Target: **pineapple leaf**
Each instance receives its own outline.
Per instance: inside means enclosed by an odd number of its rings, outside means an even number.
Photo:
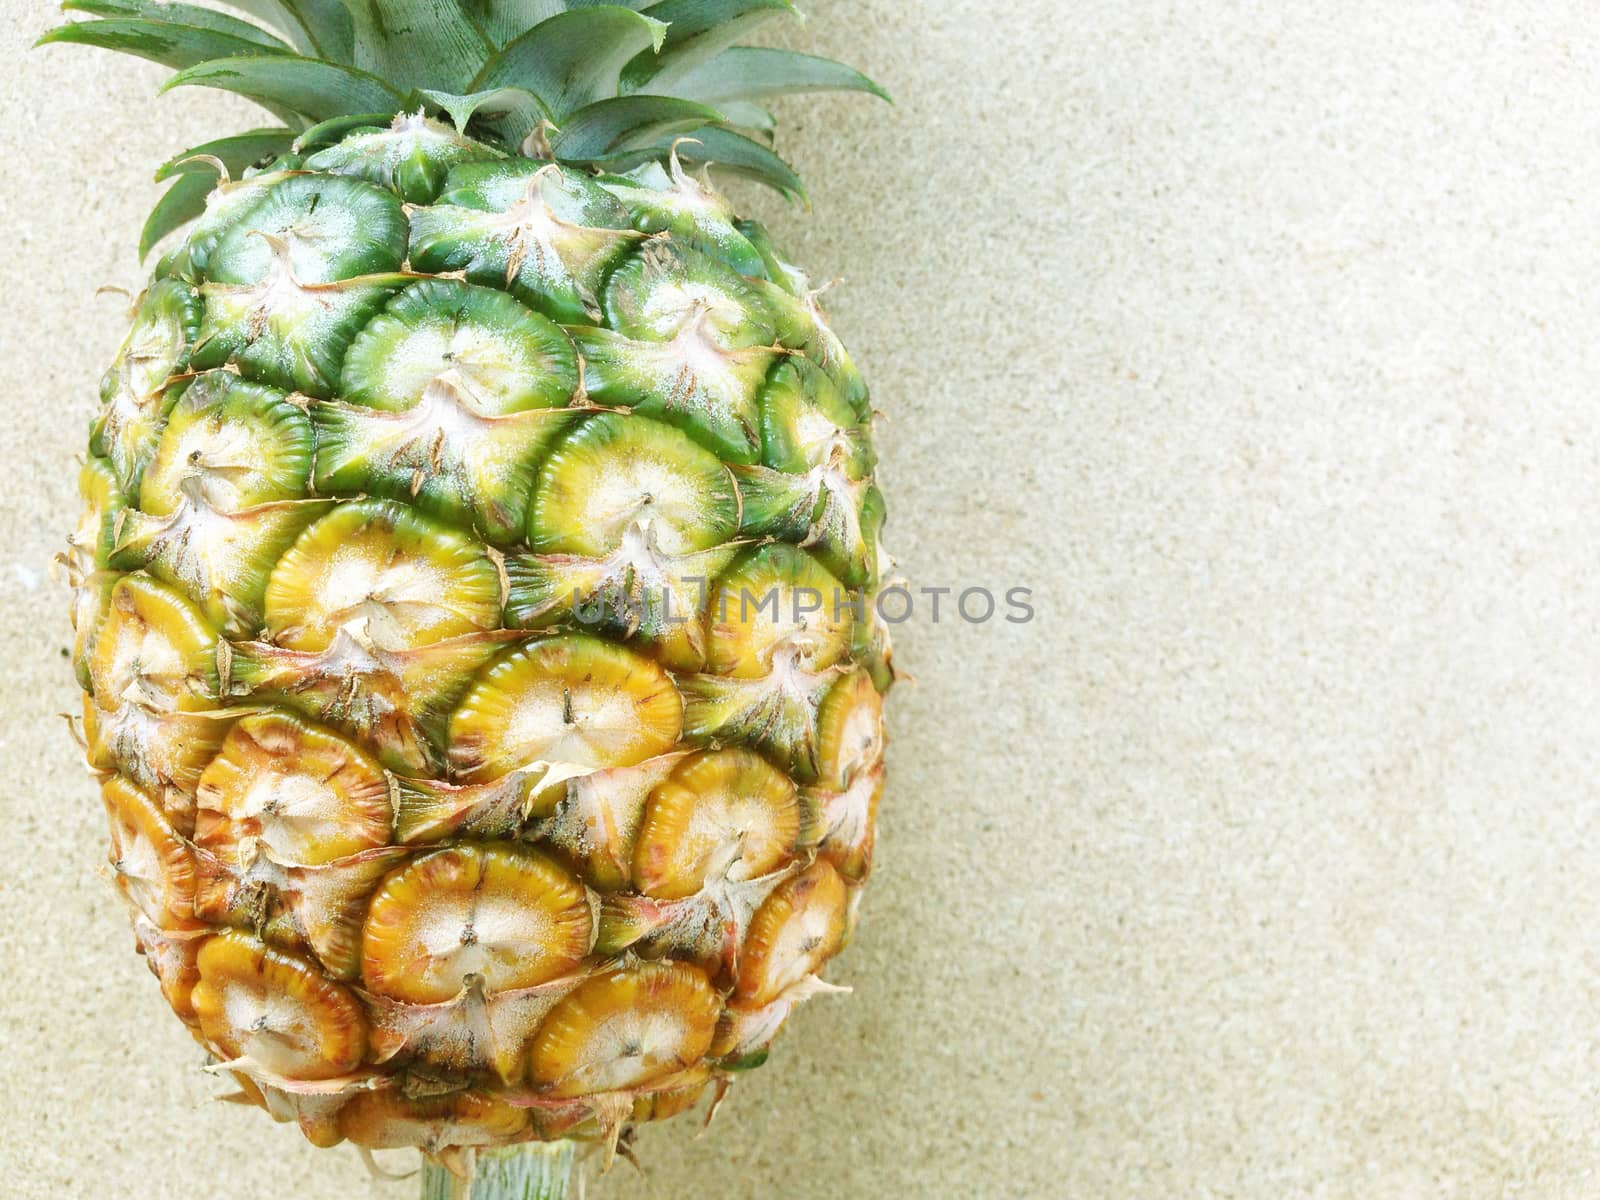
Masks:
[[[333,145],[355,130],[363,128],[382,128],[390,124],[393,113],[370,113],[343,115],[323,121],[306,129],[294,138],[293,149],[297,152],[304,152],[314,148]]]
[[[482,117],[497,127],[497,131],[508,145],[516,146],[549,115],[541,100],[524,88],[502,87],[463,95],[421,89],[419,93],[432,104],[446,113],[458,130],[465,132],[468,123],[475,117]]]
[[[629,65],[622,78],[626,90],[673,94],[673,85],[690,71],[720,54],[760,25],[781,14],[796,15],[792,0],[661,0],[645,10],[648,15],[669,25],[665,46],[656,60],[640,55]]]
[[[218,182],[216,163],[220,161],[232,178],[238,178],[248,167],[289,151],[295,136],[292,130],[263,128],[200,144],[173,157],[157,171],[156,180],[176,178],[177,182],[165,193],[149,214],[141,234],[139,253],[142,261],[161,239],[203,212],[208,197]]]
[[[612,170],[630,170],[646,162],[664,160],[675,150],[680,160],[686,163],[711,166],[768,185],[786,197],[809,204],[802,181],[792,167],[770,149],[741,133],[720,126],[712,125],[668,136],[650,146],[620,153],[606,163]]]
[[[723,114],[726,124],[753,130],[770,139],[776,131],[776,118],[770,111],[756,104],[747,101],[733,100],[717,105]]]
[[[637,148],[642,143],[722,120],[721,114],[701,104],[676,98],[656,96],[628,96],[602,100],[577,111],[551,138],[552,148],[558,160],[577,163],[605,163],[618,152]]]
[[[478,26],[497,47],[507,44],[538,24],[567,10],[570,6],[561,0],[466,0],[464,7]]]
[[[401,108],[401,97],[376,77],[356,69],[324,61],[290,56],[260,57],[235,57],[204,62],[179,72],[164,86],[163,91],[182,86],[205,86],[238,93],[271,109],[289,109],[317,122],[351,113],[396,112]]]
[[[354,64],[404,91],[420,87],[454,91],[464,88],[495,48],[488,37],[465,13],[459,0],[342,0],[354,25]]]
[[[93,18],[52,29],[39,42],[74,42],[134,53],[177,69],[165,87],[206,86],[246,96],[274,114],[288,129],[250,131],[190,151],[245,165],[285,151],[281,138],[290,137],[294,151],[388,122],[397,111],[442,111],[461,129],[515,148],[546,125],[552,154],[565,163],[617,170],[670,158],[675,137],[694,136],[682,158],[754,178],[791,197],[805,198],[798,177],[770,147],[776,123],[763,98],[793,92],[839,90],[889,97],[877,84],[848,66],[816,56],[736,44],[751,30],[778,15],[798,15],[792,0],[219,0],[250,19],[240,19],[185,0],[63,0],[62,9]],[[175,181],[146,226],[148,245],[194,214],[202,164],[173,160],[157,176]]]
[[[699,143],[685,141],[678,146],[678,155],[685,161],[705,164],[766,184],[790,199],[796,199],[809,208],[809,198],[801,179],[791,166],[768,147],[741,133],[723,127],[709,127],[687,134]]]
[[[293,48],[280,39],[248,22],[195,5],[154,0],[64,0],[61,7],[64,12],[78,12],[101,17],[127,17],[210,30],[248,41],[254,41],[269,49],[290,52]]]
[[[287,48],[275,49],[254,41],[203,28],[130,18],[107,18],[63,25],[49,31],[39,38],[36,44],[67,43],[86,45],[132,54],[180,70],[213,59],[254,56],[280,57]]]
[[[347,65],[353,63],[353,29],[349,14],[339,0],[223,0],[233,7],[274,25],[298,47],[312,57]]]
[[[790,93],[814,91],[862,91],[889,101],[888,93],[863,74],[834,60],[779,49],[734,46],[678,78],[668,93],[714,105],[730,101],[755,99]]]
[[[295,132],[282,128],[260,128],[195,146],[176,155],[161,166],[154,177],[159,182],[183,174],[202,173],[215,174],[215,165],[209,159],[221,161],[233,177],[237,178],[246,168],[289,151],[295,140]]]
[[[198,171],[180,174],[172,187],[167,190],[151,211],[141,233],[139,248],[140,261],[144,260],[152,249],[168,234],[197,217],[204,211],[207,198],[215,187],[216,175]]]
[[[618,6],[606,5],[576,10],[550,18],[509,44],[486,63],[470,86],[476,91],[506,86],[522,87],[540,97],[556,124],[590,103],[618,96],[621,71],[640,54],[652,54],[661,47],[668,28],[660,22]]]

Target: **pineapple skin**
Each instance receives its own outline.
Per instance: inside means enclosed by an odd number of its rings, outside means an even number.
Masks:
[[[413,1146],[446,1161],[472,1148],[554,1138],[613,1139],[626,1124],[676,1115],[765,1057],[773,1036],[849,938],[870,866],[883,767],[882,697],[893,681],[887,634],[875,611],[883,504],[875,485],[868,393],[803,276],[706,184],[677,168],[601,178],[506,153],[426,118],[401,116],[386,128],[359,127],[220,186],[185,241],[158,264],[105,384],[81,480],[86,509],[68,551],[87,752],[112,824],[111,866],[147,961],[175,1013],[252,1101],[320,1145]]]

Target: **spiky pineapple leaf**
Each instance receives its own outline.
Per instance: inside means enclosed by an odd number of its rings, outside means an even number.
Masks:
[[[713,58],[774,17],[781,15],[797,15],[792,0],[662,0],[646,9],[648,15],[669,25],[665,46],[654,60],[642,55],[629,64],[622,77],[626,90],[670,94],[675,83],[690,71]]]
[[[744,101],[784,94],[819,91],[861,91],[889,101],[888,93],[865,75],[837,61],[781,49],[734,46],[678,78],[671,86],[670,94],[719,106],[730,101]]]
[[[524,88],[502,87],[463,95],[421,89],[420,94],[447,115],[458,130],[465,131],[469,122],[476,117],[483,118],[493,125],[497,134],[509,145],[516,146],[549,115],[539,98]]]
[[[72,23],[52,29],[40,37],[36,44],[67,43],[86,45],[127,53],[176,69],[182,69],[211,60],[255,55],[280,57],[289,49],[278,50],[254,41],[209,29],[135,18],[113,17]]]
[[[466,87],[495,47],[485,33],[468,17],[459,0],[344,0],[354,27],[354,65],[382,79],[402,92],[419,88],[458,91]]]
[[[465,0],[465,8],[469,15],[496,46],[503,46],[543,21],[567,11],[569,6],[561,0]]]
[[[97,44],[142,55],[179,68],[166,87],[208,86],[247,96],[302,134],[294,149],[344,136],[355,128],[383,124],[395,113],[431,106],[481,137],[514,148],[547,123],[553,152],[566,164],[614,169],[669,157],[674,136],[695,133],[705,150],[683,154],[759,180],[790,196],[803,195],[793,170],[769,148],[775,119],[759,99],[796,90],[856,90],[887,97],[875,83],[849,67],[814,56],[734,45],[744,35],[771,17],[796,14],[793,0],[221,0],[282,33],[282,39],[241,19],[179,0],[65,0],[64,8],[100,18],[55,30],[42,39]],[[158,236],[196,210],[192,183],[165,196],[150,228]],[[163,177],[206,176],[202,170],[168,164]]]
[[[268,48],[290,53],[293,48],[280,39],[250,23],[200,6],[163,0],[65,0],[61,5],[63,12],[77,12],[100,17],[128,17],[211,30],[249,41],[255,41]]]
[[[342,0],[222,0],[227,4],[274,26],[302,51],[314,57],[344,65],[353,63],[353,24]]]
[[[301,132],[294,140],[293,149],[300,152],[337,143],[354,130],[362,128],[381,128],[390,124],[393,113],[376,113],[343,115],[320,122]]]
[[[538,96],[557,125],[582,107],[618,95],[622,70],[639,55],[659,51],[669,28],[663,23],[620,6],[606,5],[574,10],[545,20],[494,55],[470,84],[474,92],[508,86],[524,88]]]
[[[551,138],[552,149],[558,159],[575,163],[606,163],[620,151],[636,149],[643,144],[654,143],[665,136],[719,121],[722,115],[707,106],[677,98],[643,95],[602,100],[577,111]]]
[[[739,132],[721,127],[706,127],[683,136],[688,138],[677,147],[680,158],[687,162],[712,166],[767,185],[792,199],[808,205],[809,200],[801,178],[788,163],[766,146]]]
[[[139,245],[139,254],[141,261],[148,256],[150,250],[168,234],[197,217],[204,211],[207,198],[215,186],[216,178],[214,174],[197,172],[182,174],[155,205],[148,217],[142,230]]]
[[[652,161],[663,161],[675,150],[680,160],[688,164],[712,166],[771,187],[787,197],[807,202],[803,183],[793,168],[769,148],[739,132],[719,126],[711,125],[667,136],[649,145],[619,152],[606,162],[611,170],[625,171]]]
[[[379,79],[357,69],[315,59],[280,56],[236,57],[200,63],[178,73],[164,86],[163,91],[182,86],[205,86],[233,92],[259,102],[273,111],[288,109],[318,122],[351,113],[396,112],[402,107],[402,98]]]
[[[544,21],[568,11],[612,5],[635,11],[647,10],[660,0],[461,0],[470,19],[498,46],[503,46]]]
[[[653,0],[645,8],[649,15],[673,26],[668,41],[675,50],[708,33],[726,29],[733,22],[764,13],[768,17],[781,13],[798,14],[792,0]]]
[[[776,119],[773,113],[759,105],[744,101],[730,101],[717,104],[727,124],[756,131],[771,140],[776,129]]]
[[[289,151],[295,142],[294,131],[280,128],[261,128],[196,145],[174,156],[158,169],[154,179],[161,181],[181,175],[197,173],[217,175],[213,159],[221,162],[232,177],[236,178],[247,168]]]
[[[141,233],[139,254],[142,261],[162,238],[201,214],[218,180],[217,165],[219,161],[231,178],[237,178],[249,167],[288,151],[296,136],[291,130],[262,128],[203,143],[182,152],[167,161],[155,174],[158,181],[175,177],[177,181],[152,208]]]

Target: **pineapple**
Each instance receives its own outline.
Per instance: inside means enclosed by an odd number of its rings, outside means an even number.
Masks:
[[[160,169],[173,182],[144,229],[144,253],[186,226],[157,264],[104,386],[81,478],[86,511],[69,544],[84,740],[112,827],[111,865],[138,943],[174,1011],[246,1099],[320,1144],[415,1148],[455,1171],[527,1143],[616,1143],[632,1125],[682,1112],[764,1059],[774,1035],[848,940],[872,858],[890,649],[873,601],[882,570],[868,392],[804,277],[694,169],[713,164],[796,197],[801,183],[772,149],[763,97],[803,89],[879,90],[855,71],[819,58],[734,44],[789,0],[662,0],[616,6],[542,0],[283,0],[236,4],[273,28],[195,5],[139,0],[68,0],[88,16],[43,38],[132,52],[179,70],[169,85],[206,85],[253,97],[281,123],[194,146]]]

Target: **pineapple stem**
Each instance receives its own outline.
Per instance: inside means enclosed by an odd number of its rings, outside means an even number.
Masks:
[[[567,1200],[574,1157],[574,1143],[569,1140],[553,1142],[534,1142],[508,1147],[480,1150],[475,1157],[475,1164],[470,1180],[462,1180],[438,1164],[426,1160],[423,1165],[421,1200]]]

